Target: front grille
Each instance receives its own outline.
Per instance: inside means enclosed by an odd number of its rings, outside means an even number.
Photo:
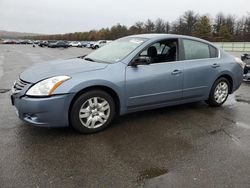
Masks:
[[[14,84],[12,93],[13,92],[15,94],[16,94],[22,91],[26,85],[30,84],[30,83],[20,79],[18,79]]]

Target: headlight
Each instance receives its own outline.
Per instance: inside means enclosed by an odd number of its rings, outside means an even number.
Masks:
[[[52,77],[41,81],[36,84],[29,89],[26,93],[26,95],[31,96],[48,96],[52,94],[55,89],[59,86],[65,81],[71,78],[68,76],[55,76],[57,77]]]

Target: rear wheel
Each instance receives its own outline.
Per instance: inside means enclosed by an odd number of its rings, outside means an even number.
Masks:
[[[93,90],[85,93],[78,97],[72,106],[71,112],[70,113],[71,125],[78,131],[82,133],[92,133],[100,131],[104,129],[109,126],[114,117],[115,113],[115,105],[113,100],[111,96],[107,93],[101,90]]]
[[[227,99],[229,94],[230,88],[231,87],[229,82],[226,78],[222,77],[222,78],[217,79],[213,85],[211,90],[210,93],[209,98],[206,102],[211,106],[217,107],[222,105]]]

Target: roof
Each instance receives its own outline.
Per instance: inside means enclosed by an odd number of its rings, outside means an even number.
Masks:
[[[208,43],[213,46],[214,46],[213,44],[208,41],[204,40],[200,38],[184,35],[173,34],[169,34],[155,33],[151,33],[147,34],[140,34],[128,36],[129,37],[137,37],[146,38],[154,40],[163,39],[170,38],[168,39],[173,38],[184,38],[188,39],[195,40],[203,42]]]
[[[162,34],[158,33],[151,33],[147,34],[138,34],[130,36],[128,37],[139,37],[151,39],[156,38],[169,38],[167,37],[171,38],[175,37],[179,37],[182,35],[168,34],[164,34],[160,33]]]

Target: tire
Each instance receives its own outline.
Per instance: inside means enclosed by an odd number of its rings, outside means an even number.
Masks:
[[[92,133],[98,132],[108,127],[112,121],[115,115],[115,104],[113,99],[109,94],[104,91],[100,90],[91,90],[79,96],[74,102],[71,109],[70,114],[70,123],[73,128],[78,131],[78,132],[87,134]]]
[[[209,105],[213,107],[218,107],[224,104],[224,103],[227,99],[230,91],[231,86],[229,81],[226,78],[222,77],[218,79],[214,82],[214,83],[212,87],[209,95],[209,99],[205,102]]]

